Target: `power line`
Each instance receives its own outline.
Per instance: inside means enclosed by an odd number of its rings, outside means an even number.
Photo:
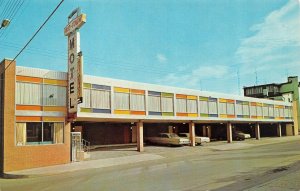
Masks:
[[[60,2],[52,12],[47,18],[44,22],[34,34],[25,45],[14,58],[7,66],[6,68],[5,66],[5,70],[10,66],[13,61],[15,61],[15,60],[24,50],[30,43],[35,37],[44,26],[52,16],[54,14],[64,1],[65,0],[61,0]]]

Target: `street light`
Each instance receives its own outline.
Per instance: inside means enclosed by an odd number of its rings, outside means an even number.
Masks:
[[[10,23],[10,20],[8,19],[4,19],[1,24],[0,29],[7,27]]]

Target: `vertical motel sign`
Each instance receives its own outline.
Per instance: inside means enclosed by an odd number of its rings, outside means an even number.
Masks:
[[[79,30],[82,25],[86,22],[86,15],[81,13],[80,8],[76,8],[68,17],[68,23],[64,30],[64,35],[68,37],[68,112],[71,116],[77,113],[77,105],[82,102],[82,98],[83,70],[82,71],[83,59],[82,53],[80,50],[80,35]]]

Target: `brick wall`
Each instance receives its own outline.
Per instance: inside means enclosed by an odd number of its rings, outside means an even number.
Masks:
[[[16,69],[14,61],[5,71],[4,92],[4,113],[2,134],[3,140],[2,144],[3,148],[1,157],[3,161],[2,163],[3,165],[2,172],[6,172],[38,167],[47,166],[66,163],[70,163],[70,124],[66,123],[64,131],[64,144],[46,145],[19,146],[16,146],[15,141],[15,75]],[[0,74],[4,72],[4,68],[7,67],[11,60],[3,60],[0,66]]]

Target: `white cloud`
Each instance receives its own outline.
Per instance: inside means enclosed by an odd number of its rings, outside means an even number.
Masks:
[[[250,28],[255,34],[242,40],[240,46],[236,52],[237,61],[241,64],[241,74],[246,75],[252,73],[256,69],[261,72],[265,72],[265,74],[270,76],[282,75],[286,68],[291,69],[296,68],[300,66],[300,10],[299,1],[291,0],[281,8],[270,13],[265,19],[263,23],[257,24]],[[299,76],[299,72],[295,74]]]
[[[156,56],[157,60],[161,63],[167,62],[167,59],[165,55],[160,53],[159,52]]]
[[[189,72],[185,70],[184,74],[178,73],[171,73],[166,76],[158,81],[159,83],[167,85],[171,85],[180,86],[184,85],[184,87],[189,88],[199,88],[201,85],[201,80],[213,79],[226,78],[226,75],[227,77],[229,73],[229,69],[227,66],[221,65],[213,65],[209,66],[200,66],[197,68]]]

